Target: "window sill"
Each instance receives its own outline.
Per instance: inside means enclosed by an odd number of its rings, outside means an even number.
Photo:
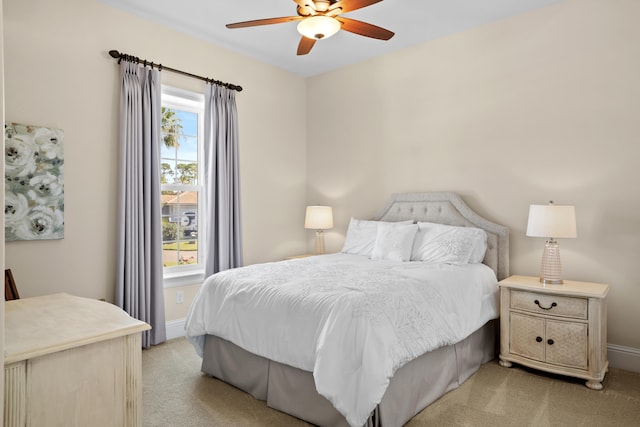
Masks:
[[[164,288],[168,288],[182,286],[198,284],[202,284],[204,281],[204,270],[198,269],[199,270],[183,271],[184,272],[165,273],[163,283]]]

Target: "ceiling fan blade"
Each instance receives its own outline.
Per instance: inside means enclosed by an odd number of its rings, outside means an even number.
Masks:
[[[297,55],[305,55],[309,53],[314,45],[316,41],[316,39],[311,39],[303,36],[300,41],[298,46]]]
[[[333,10],[339,8],[341,9],[340,13],[344,13],[359,9],[383,1],[381,0],[340,0],[330,6],[328,10]]]
[[[305,19],[300,16],[291,16],[289,17],[283,17],[262,19],[246,21],[229,24],[226,25],[226,27],[231,29],[257,26],[274,24],[283,23]]]
[[[376,26],[368,23],[352,19],[341,17],[335,18],[342,24],[341,29],[350,32],[363,36],[383,40],[388,40],[394,36],[394,33],[381,27]]]

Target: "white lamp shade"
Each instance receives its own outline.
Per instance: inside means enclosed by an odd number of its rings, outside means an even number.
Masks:
[[[327,229],[333,228],[333,221],[332,208],[328,206],[309,206],[306,208],[305,223],[305,228],[318,230]]]
[[[551,204],[547,205],[530,205],[526,235],[533,237],[560,238],[573,238],[577,237],[575,207],[570,205],[558,205]]]
[[[310,39],[325,39],[333,35],[340,30],[341,26],[340,22],[334,18],[326,16],[319,15],[303,19],[298,25],[297,29],[300,34]]]

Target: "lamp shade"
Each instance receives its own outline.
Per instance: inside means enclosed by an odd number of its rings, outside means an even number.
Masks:
[[[309,206],[306,208],[305,223],[304,227],[308,229],[313,229],[317,230],[328,229],[333,228],[333,223],[332,208],[328,206]]]
[[[526,235],[533,237],[560,238],[573,238],[577,237],[575,207],[570,205],[555,205],[551,203],[547,205],[530,205]]]
[[[318,15],[301,20],[297,27],[298,32],[305,37],[316,40],[325,39],[333,35],[340,30],[341,26],[340,22],[336,19],[332,17],[320,15]]]

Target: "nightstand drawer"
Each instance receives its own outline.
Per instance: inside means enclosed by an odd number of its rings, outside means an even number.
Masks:
[[[588,329],[587,324],[558,321],[546,320],[546,339],[547,343],[546,352],[546,361],[550,363],[583,369],[588,368]]]
[[[566,321],[555,321],[533,316],[529,316],[516,313],[510,313],[510,353],[547,363],[581,369],[587,369],[588,351],[587,325],[583,323],[577,323]]]
[[[511,289],[511,308],[542,314],[580,319],[587,319],[588,315],[588,300],[584,298],[567,297],[522,291]]]
[[[544,319],[514,313],[510,313],[510,347],[509,352],[515,354],[535,360],[544,361],[545,355],[545,349],[544,338],[545,326]]]

